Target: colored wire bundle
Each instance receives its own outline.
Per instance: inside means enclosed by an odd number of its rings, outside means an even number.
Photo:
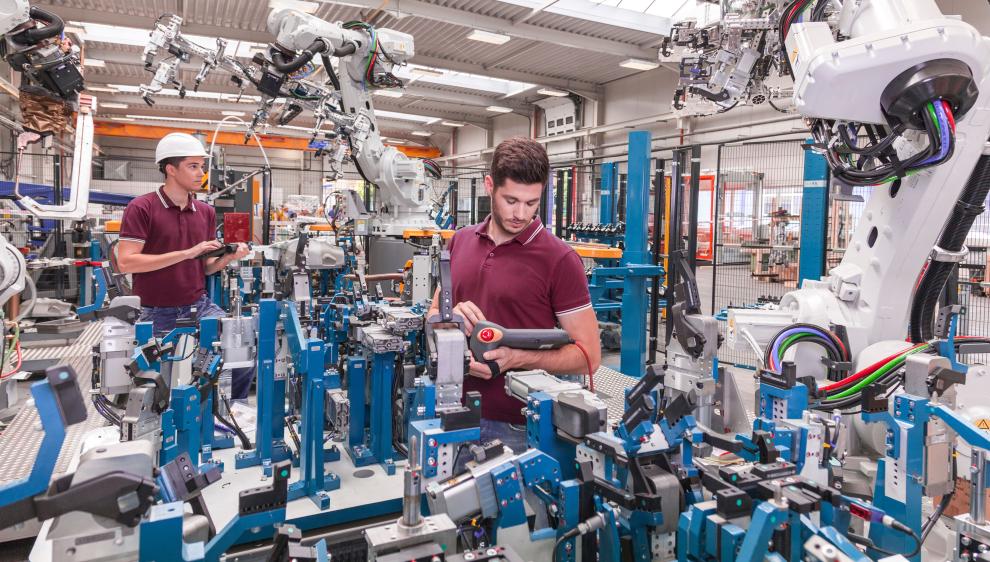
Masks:
[[[0,354],[0,379],[4,379],[9,377],[20,371],[22,364],[22,352],[20,340],[20,328],[18,322],[13,322],[13,333],[9,345],[5,338]],[[3,371],[4,365],[14,362],[16,358],[16,363],[13,368],[8,372]],[[12,353],[14,357],[10,357]]]
[[[878,388],[885,393],[900,385],[902,381],[900,371],[909,356],[921,353],[934,353],[938,351],[935,341],[920,343],[884,358],[861,370],[839,381],[820,387],[819,391],[824,392],[825,396],[813,409],[830,410],[842,409],[859,405],[863,397],[863,392],[867,387]],[[990,343],[990,339],[977,337],[957,336],[955,340],[956,346],[966,343]]]
[[[955,121],[951,104],[944,100],[938,99],[926,103],[920,114],[927,140],[927,147],[906,158],[900,158],[894,145],[897,140],[902,138],[907,126],[903,123],[896,124],[888,130],[881,126],[819,119],[812,122],[811,131],[817,143],[823,148],[833,175],[849,185],[877,185],[891,182],[945,162],[953,155],[955,140]],[[869,140],[862,147],[860,136],[865,133]]]
[[[424,158],[422,159],[426,172],[431,175],[435,179],[441,179],[442,175],[442,171],[440,166],[433,160]]]
[[[365,22],[357,21],[349,21],[341,25],[346,29],[361,29],[367,32],[370,37],[370,46],[366,59],[364,71],[362,77],[362,85],[365,90],[371,87],[387,88],[388,87],[402,87],[402,82],[388,71],[379,76],[376,76],[374,70],[380,55],[392,63],[395,64],[389,55],[381,48],[375,27]]]
[[[811,324],[795,324],[786,327],[777,333],[770,341],[764,355],[764,366],[768,369],[779,372],[781,368],[783,357],[790,347],[798,343],[814,343],[824,348],[829,358],[836,362],[846,362],[850,360],[849,352],[844,344],[838,336],[832,332]]]

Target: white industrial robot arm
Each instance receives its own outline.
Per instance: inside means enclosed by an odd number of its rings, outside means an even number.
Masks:
[[[56,15],[36,7],[32,7],[27,0],[1,0],[0,5],[0,32],[4,44],[3,57],[12,67],[30,77],[35,87],[43,89],[53,98],[69,100],[82,90],[83,84],[75,56],[62,50],[60,46],[52,44],[64,29],[64,22]],[[87,213],[90,187],[93,137],[94,132],[92,113],[95,109],[96,101],[92,96],[79,95],[71,183],[70,201],[60,205],[41,204],[30,197],[19,194],[19,183],[15,177],[14,197],[24,208],[40,218],[55,219],[82,219]],[[20,157],[30,140],[22,135],[18,143],[18,176]]]
[[[865,0],[845,3],[832,20],[838,22],[839,42],[829,24],[812,17],[798,23],[812,0],[802,0],[781,22],[795,81],[794,105],[809,120],[820,149],[827,154],[833,177],[849,184],[876,186],[841,263],[821,281],[805,281],[802,288],[785,295],[775,319],[759,314],[730,314],[730,341],[741,329],[757,336],[761,343],[782,324],[801,322],[822,326],[840,325],[846,328],[853,357],[861,366],[879,358],[862,352],[875,343],[904,341],[921,272],[958,257],[960,252],[941,252],[936,243],[963,197],[983,185],[982,196],[965,206],[982,207],[990,160],[984,157],[990,122],[990,42],[968,23],[942,15],[933,0]],[[817,367],[809,362],[803,372],[813,372]],[[868,135],[874,140],[864,142],[860,137]]]
[[[323,42],[327,54],[341,57],[339,85],[343,113],[357,116],[345,133],[350,140],[351,155],[361,174],[369,181],[379,186],[386,201],[399,207],[419,209],[427,207],[429,203],[424,164],[421,160],[409,158],[393,147],[383,144],[375,116],[371,92],[381,80],[389,76],[393,65],[403,63],[413,56],[413,38],[407,34],[385,29],[372,29],[362,24],[331,23],[295,10],[273,10],[268,20],[269,31],[276,36],[278,45],[293,51],[310,51]]]

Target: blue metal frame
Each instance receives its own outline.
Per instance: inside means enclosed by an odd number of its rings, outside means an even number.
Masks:
[[[617,182],[617,167],[616,163],[606,163],[601,165],[600,201],[599,214],[599,224],[610,224],[614,222],[615,218],[614,199],[615,201]]]
[[[349,360],[348,381],[348,397],[352,405],[348,453],[354,465],[359,467],[379,463],[389,476],[395,473],[392,427],[392,385],[395,374],[396,352],[375,354],[365,351],[366,361],[370,362],[370,397],[365,396],[365,382],[366,370],[362,368],[353,360]],[[370,404],[366,427],[365,422],[364,404]]]
[[[300,414],[301,423],[300,434],[301,449],[299,453],[300,480],[289,485],[289,499],[293,500],[307,495],[320,509],[328,509],[330,501],[327,492],[340,488],[340,481],[336,474],[326,471],[323,463],[339,459],[339,450],[334,446],[329,450],[324,451],[323,429],[324,419],[325,369],[324,365],[325,353],[323,341],[315,338],[306,340],[294,303],[282,301],[279,305],[292,358],[296,368],[297,376],[302,375],[303,402]]]
[[[270,538],[272,534],[271,530],[275,524],[285,521],[287,512],[284,507],[269,511],[242,516],[236,516],[208,542],[188,544],[181,540],[184,508],[181,501],[152,506],[147,521],[141,524],[139,540],[139,560],[147,562],[165,560],[191,562],[218,562],[223,554],[238,542],[242,535],[251,534],[250,540],[260,540]]]
[[[276,381],[274,372],[276,331],[280,304],[273,299],[262,299],[259,305],[258,342],[257,361],[257,410],[255,444],[256,449],[239,453],[235,456],[235,467],[239,469],[259,465],[264,467],[266,474],[270,472],[271,464],[289,458],[291,453],[284,441],[284,381]],[[294,330],[287,319],[286,331],[291,341]],[[297,316],[294,323],[298,326]]]
[[[828,168],[825,156],[806,148],[804,152],[804,181],[801,211],[801,223],[798,279],[799,285],[804,279],[819,280],[824,274],[826,239],[825,241],[828,201]],[[814,144],[811,139],[804,144],[809,145]]]
[[[47,379],[31,384],[31,392],[39,416],[44,434],[30,473],[27,477],[0,486],[0,506],[9,505],[43,493],[47,490],[66,435],[65,422],[60,411],[57,399],[51,386]],[[67,371],[64,376],[68,377]]]

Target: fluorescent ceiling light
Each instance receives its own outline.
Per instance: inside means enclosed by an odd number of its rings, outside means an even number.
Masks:
[[[412,131],[410,134],[414,136],[423,137],[428,137],[432,136],[432,132],[426,131]]]
[[[442,71],[430,68],[417,66],[411,69],[411,73],[419,76],[434,77],[442,77],[446,74]]]
[[[630,58],[620,63],[619,66],[626,68],[637,70],[651,70],[659,67],[659,61],[651,61],[640,59]]]
[[[499,106],[493,106],[495,105],[486,107],[487,111],[498,113],[508,113],[514,111],[510,108]]]
[[[507,42],[512,38],[508,35],[489,32],[477,29],[473,29],[468,35],[468,39],[497,45],[501,45]]]
[[[103,68],[107,66],[104,60],[88,58],[83,61],[83,65],[85,66],[97,68]]]
[[[549,88],[542,88],[537,90],[537,93],[542,95],[556,97],[564,97],[568,96],[568,92]]]
[[[377,109],[375,109],[374,112],[376,117],[390,119],[388,118],[399,120],[412,121],[427,124],[436,118],[412,114],[403,113]]]
[[[226,111],[221,111],[221,114],[225,116],[230,116],[241,117],[246,115],[246,113],[241,111],[236,111],[224,110]]]
[[[300,11],[308,14],[312,14],[316,12],[320,5],[318,2],[295,0],[270,0],[268,5],[270,9],[275,10],[288,8]]]
[[[403,97],[404,93],[400,91],[392,90],[375,90],[373,93],[378,96],[394,98],[399,98]]]
[[[124,117],[115,116],[109,118],[114,121],[131,122],[136,121],[136,119],[128,117]]]
[[[475,74],[444,69],[438,69],[412,64],[397,67],[392,71],[397,77],[408,83],[418,82],[479,91],[491,96],[510,97],[537,86],[530,83],[508,80]],[[429,92],[424,92],[423,97],[429,97]]]
[[[395,144],[400,145],[407,144],[407,141],[403,139],[387,139],[385,142],[388,144]]]
[[[446,121],[441,121],[441,124],[446,126],[453,127],[458,127],[456,128],[462,127],[466,124],[462,123]]]
[[[118,93],[120,91],[114,88],[94,86],[87,86],[84,91],[93,92]]]
[[[101,103],[100,102],[99,107],[109,109],[125,109],[129,107],[129,105],[125,103],[109,102]]]

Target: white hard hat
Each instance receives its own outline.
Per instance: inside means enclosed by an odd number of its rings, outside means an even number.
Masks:
[[[161,163],[163,159],[174,157],[206,157],[209,156],[199,139],[189,134],[175,132],[177,133],[170,133],[161,139],[158,144],[156,150],[156,163]]]

